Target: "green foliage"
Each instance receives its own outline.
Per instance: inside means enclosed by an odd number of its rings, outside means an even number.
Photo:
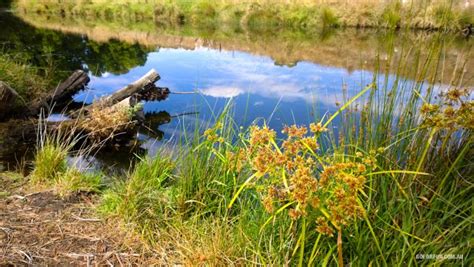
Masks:
[[[427,59],[416,53],[414,62],[403,61],[412,55],[390,56],[386,63],[376,62],[374,77],[375,89],[361,88],[358,101],[348,98],[337,113],[325,117],[325,128],[335,129],[335,117],[340,119],[337,129],[311,137],[321,145],[315,153],[299,154],[313,160],[299,163],[310,167],[312,178],[322,185],[321,178],[340,163],[363,162],[373,168],[364,173],[363,186],[347,201],[346,193],[357,171],[352,168],[342,168],[332,174],[328,189],[317,187],[323,203],[322,208],[308,207],[309,198],[300,199],[298,193],[307,191],[313,180],[299,181],[299,192],[291,185],[302,177],[274,164],[278,149],[283,150],[283,140],[265,143],[273,154],[259,153],[250,150],[251,131],[237,128],[232,118],[230,105],[202,135],[198,124],[196,132],[184,134],[172,159],[159,152],[157,157],[141,159],[126,178],[104,193],[99,209],[104,215],[117,217],[127,229],[132,229],[150,243],[160,247],[163,235],[172,235],[171,244],[191,261],[203,258],[210,265],[240,264],[277,265],[337,265],[337,251],[341,251],[343,263],[357,266],[388,266],[403,263],[417,265],[416,254],[471,254],[469,232],[472,222],[472,161],[472,98],[456,88],[441,96],[426,84],[438,84],[440,63],[445,54],[438,46],[432,45]],[[100,180],[98,175],[85,176],[76,170],[65,169],[64,152],[56,147],[46,147],[46,151],[38,151],[34,176],[43,177],[41,181],[55,181],[68,190],[97,190]],[[283,11],[262,4],[252,6],[242,14],[239,8],[226,13],[240,15],[244,25],[258,27],[262,25],[306,27],[311,16],[300,9]],[[220,19],[219,6],[194,5],[194,10],[182,3],[176,3],[174,13],[210,12],[213,21]],[[389,7],[376,22],[394,28],[403,23],[396,7]],[[321,10],[321,20],[324,25],[337,25],[340,20],[330,11]],[[445,20],[454,15],[442,10],[436,13],[440,16],[440,25],[453,25]],[[327,227],[332,227],[341,234],[342,245],[338,246],[336,238]],[[354,206],[364,207],[364,212],[357,213],[357,218],[349,216]],[[312,141],[294,138],[303,150]],[[396,73],[384,72],[389,66],[383,64],[396,64]],[[433,263],[441,265],[459,263],[444,259]],[[394,51],[395,42],[387,41],[388,51]],[[109,51],[121,51],[121,45],[115,44]],[[278,172],[266,173],[267,166],[273,166]],[[262,165],[258,156],[268,156]],[[454,72],[453,81],[462,79]],[[402,53],[411,53],[407,46]],[[411,79],[402,78],[411,73]],[[458,82],[453,82],[452,87],[457,87]],[[264,171],[256,172],[263,165]]]
[[[276,5],[268,6],[263,6],[256,3],[252,3],[247,9],[245,14],[242,19],[244,24],[253,29],[258,28],[274,27],[278,27],[282,25],[282,21],[278,15],[276,8]]]
[[[435,100],[433,91],[424,91],[424,80],[437,81],[437,77],[423,76],[439,67],[436,60],[442,53],[434,47],[431,57],[419,67],[414,82],[401,77],[407,66],[406,57],[398,58],[396,80],[389,83],[390,75],[376,71],[374,80],[379,82],[364,89],[352,99],[347,99],[339,111],[326,118],[324,125],[316,122],[309,128],[319,136],[295,138],[305,127],[290,127],[284,131],[292,136],[289,142],[265,137],[268,132],[259,132],[237,129],[232,119],[231,103],[202,136],[200,131],[184,134],[181,145],[176,147],[173,168],[159,155],[154,159],[145,159],[136,167],[127,180],[105,194],[101,208],[104,213],[119,217],[150,242],[160,247],[159,233],[169,235],[183,250],[182,254],[193,259],[205,253],[208,264],[237,263],[241,261],[265,265],[337,265],[339,250],[344,264],[363,265],[392,265],[401,262],[414,263],[418,253],[443,254],[448,246],[450,253],[466,255],[465,245],[469,242],[468,229],[472,219],[470,194],[474,189],[465,177],[470,177],[468,152],[472,146],[472,130],[467,122],[472,120],[471,101],[464,90],[451,90]],[[281,167],[290,161],[279,162],[279,152],[284,152],[289,144],[298,144],[301,150],[313,147],[313,140],[321,144],[316,153],[310,150],[293,158],[303,167],[312,166],[310,175],[296,175],[292,170]],[[317,183],[321,207],[310,206],[314,196],[308,193]],[[343,121],[336,132],[323,132],[326,127],[331,130],[337,116]],[[355,178],[360,183],[355,195],[347,195]],[[356,98],[363,103],[361,111],[353,112]],[[265,140],[265,146],[252,147],[252,141]],[[341,235],[342,246],[337,244],[333,232]],[[232,240],[232,246],[227,242],[209,242],[209,235],[214,240]],[[462,114],[462,121],[453,119],[450,114]],[[331,182],[327,188],[322,180],[326,175]],[[357,217],[351,217],[351,212],[356,212]],[[430,99],[432,105],[425,106]],[[439,109],[430,108],[436,104]]]
[[[402,4],[398,1],[391,1],[387,4],[379,1],[360,2],[334,1],[330,3],[308,3],[304,1],[259,1],[255,0],[242,2],[230,1],[221,1],[217,2],[208,0],[190,1],[181,0],[177,1],[158,0],[154,1],[138,2],[128,0],[116,1],[112,3],[95,0],[91,1],[83,1],[75,6],[73,2],[59,3],[50,0],[42,1],[28,1],[18,0],[17,8],[32,12],[54,14],[60,14],[76,17],[92,17],[117,21],[134,22],[153,19],[157,24],[174,25],[181,25],[186,22],[211,27],[240,25],[246,28],[274,29],[282,27],[309,30],[322,27],[355,26],[391,28],[405,27],[410,28],[441,28],[445,30],[459,30],[459,17],[473,12],[464,8],[458,3],[454,4],[436,1],[426,4]],[[433,8],[435,12],[425,12]]]
[[[36,153],[34,163],[35,161],[35,166],[31,175],[31,181],[35,183],[45,183],[50,184],[59,179],[60,176],[66,172],[67,168],[67,163],[66,159],[68,152],[65,148],[53,143],[48,142],[43,145]]]
[[[154,9],[154,20],[157,24],[162,25],[180,25],[185,23],[185,17],[182,10],[180,10],[178,6],[176,4],[172,3],[169,3],[165,4],[157,5]]]
[[[65,39],[63,33],[51,30],[36,28],[9,13],[2,13],[2,21],[11,27],[0,27],[0,50],[2,54],[0,58],[0,77],[18,91],[27,102],[33,97],[56,86],[59,82],[65,79],[74,71],[78,69],[83,69],[86,64],[91,72],[97,75],[107,72],[118,74],[125,74],[132,68],[143,65],[146,61],[147,54],[151,49],[135,43],[131,44],[114,40],[104,43],[90,40],[85,43],[80,35],[68,35]]]
[[[193,11],[194,16],[201,17],[212,18],[216,16],[217,12],[215,8],[217,3],[213,3],[203,0],[199,1],[196,1],[193,5],[191,9],[192,13]]]
[[[451,27],[457,27],[457,20],[456,15],[453,10],[452,6],[451,6],[447,4],[442,4],[435,7],[433,12],[433,16],[437,27],[447,30]]]
[[[56,193],[62,197],[66,197],[72,193],[80,191],[89,192],[98,192],[101,186],[103,174],[95,172],[85,172],[69,165],[67,161],[67,157],[73,146],[76,140],[70,138],[72,137],[62,138],[60,132],[54,135],[47,135],[45,130],[38,136],[39,142],[38,149],[35,155],[34,164],[34,168],[30,176],[30,181],[35,185],[42,187],[50,187],[54,189]]]
[[[36,67],[29,64],[23,58],[23,54],[19,53],[15,54],[3,53],[0,56],[0,74],[1,80],[5,82],[15,90],[19,94],[21,98],[17,100],[19,105],[24,105],[23,101],[27,100],[39,95],[49,89],[50,83],[42,76],[40,71]]]
[[[460,27],[465,27],[469,25],[474,25],[474,8],[469,8],[471,9],[467,9],[460,13],[459,17],[459,21]]]
[[[168,204],[171,200],[167,193],[165,186],[172,177],[171,173],[173,169],[173,165],[169,158],[156,157],[155,159],[147,158],[143,159],[138,163],[133,172],[129,174],[128,181],[115,185],[113,189],[106,191],[103,196],[103,200],[98,210],[104,214],[120,217],[123,222],[142,234],[146,240],[153,242],[159,227],[166,221],[169,210]]]

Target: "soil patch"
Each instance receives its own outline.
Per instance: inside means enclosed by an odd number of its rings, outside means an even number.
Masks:
[[[12,179],[0,174],[0,191],[5,192],[0,198],[0,265],[4,266],[13,265],[59,265],[110,266],[163,264],[159,255],[150,254],[149,250],[141,249],[138,242],[130,242],[130,237],[125,235],[117,226],[108,221],[98,218],[93,209],[98,200],[97,196],[79,192],[65,199],[60,198],[51,191],[27,192],[28,184],[24,182],[12,182]]]

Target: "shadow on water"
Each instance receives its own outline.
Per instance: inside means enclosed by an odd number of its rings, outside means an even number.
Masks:
[[[93,74],[101,74],[106,72],[114,74],[121,74],[126,73],[130,69],[144,64],[148,53],[154,50],[137,44],[132,44],[113,39],[106,43],[89,40],[88,37],[80,34],[65,34],[59,31],[36,28],[20,19],[11,13],[7,12],[1,12],[0,17],[0,48],[3,54],[9,54],[21,58],[21,60],[45,71],[52,69],[54,72],[53,81],[57,82],[68,77],[72,71],[79,69],[89,71]]]

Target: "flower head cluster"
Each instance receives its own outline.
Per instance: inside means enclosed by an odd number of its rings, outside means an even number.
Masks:
[[[365,156],[361,153],[357,154],[352,161],[333,162],[333,160],[323,161],[319,155],[318,135],[328,130],[320,124],[310,124],[310,135],[307,126],[286,126],[282,132],[288,136],[280,143],[275,142],[275,132],[267,127],[251,126],[249,136],[249,145],[245,152],[248,157],[248,163],[259,178],[258,182],[259,188],[263,188],[262,203],[267,212],[273,212],[276,206],[286,205],[288,209],[288,216],[295,220],[304,217],[315,218],[316,231],[326,235],[332,235],[334,228],[338,229],[363,215],[365,211],[359,203],[358,195],[364,188],[367,173],[376,166],[375,151]]]
[[[252,125],[250,129],[250,145],[253,147],[265,147],[269,145],[270,145],[271,141],[274,141],[276,136],[276,132],[274,130],[270,129],[266,126],[264,126],[261,128],[255,125]]]
[[[474,129],[474,101],[469,99],[470,92],[467,90],[455,88],[444,93],[440,94],[441,101],[438,105],[426,103],[420,109],[424,119],[423,124],[427,126],[454,131],[462,128],[471,130]]]
[[[203,134],[207,139],[208,141],[213,142],[218,142],[222,143],[225,141],[223,137],[220,136],[220,134],[221,130],[222,132],[223,124],[219,122],[215,124],[214,127],[206,129]]]
[[[325,132],[328,130],[327,128],[323,126],[321,122],[317,123],[312,123],[310,124],[310,128],[311,132],[312,132],[316,134],[320,133]]]
[[[324,169],[320,176],[321,195],[322,193],[324,195],[332,224],[337,228],[346,225],[352,220],[363,216],[365,211],[364,210],[357,201],[358,193],[363,190],[366,179],[365,175],[368,169],[373,167],[362,162],[346,162],[344,163],[336,163],[326,167]]]

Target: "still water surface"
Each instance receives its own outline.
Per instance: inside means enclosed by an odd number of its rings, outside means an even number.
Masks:
[[[382,86],[386,81],[389,88],[395,82],[414,83],[419,75],[417,70],[422,67],[431,50],[441,51],[443,67],[423,77],[438,76],[435,80],[438,87],[443,87],[451,73],[461,64],[465,64],[463,85],[470,86],[474,83],[472,72],[473,61],[465,56],[471,54],[472,39],[465,39],[455,36],[444,38],[424,33],[393,33],[353,30],[342,30],[317,34],[298,34],[285,32],[267,33],[236,32],[232,33],[191,31],[184,29],[155,29],[138,31],[108,27],[104,25],[87,26],[25,17],[20,18],[10,12],[1,12],[0,17],[0,41],[4,52],[20,54],[38,67],[45,69],[54,65],[57,75],[51,79],[61,80],[74,70],[79,68],[89,71],[91,79],[88,89],[75,96],[75,100],[89,102],[101,96],[109,94],[137,79],[154,67],[162,77],[157,85],[169,87],[172,92],[195,91],[199,93],[190,95],[172,94],[166,101],[145,103],[144,110],[149,116],[152,127],[161,135],[145,142],[146,149],[154,150],[158,139],[169,140],[178,135],[186,128],[210,123],[232,98],[234,119],[238,125],[247,126],[257,120],[264,120],[278,131],[285,124],[306,124],[338,108],[338,104],[354,95],[374,79],[374,73],[380,73],[376,81]],[[198,115],[179,115],[191,113]]]

